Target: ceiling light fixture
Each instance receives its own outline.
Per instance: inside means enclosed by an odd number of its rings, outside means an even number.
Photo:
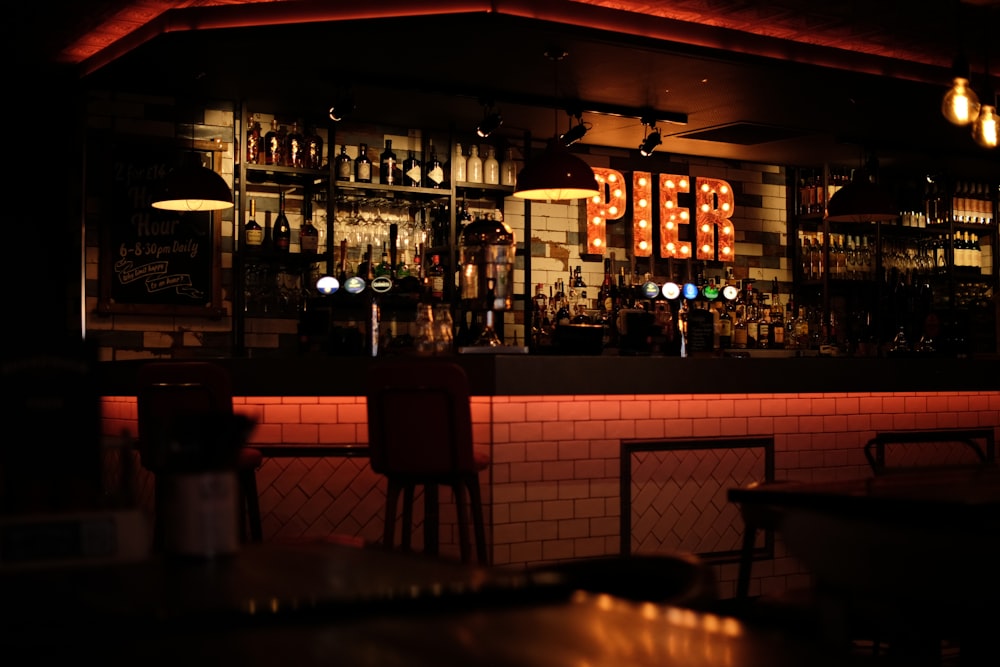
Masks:
[[[222,176],[202,163],[202,155],[193,149],[184,154],[182,164],[168,172],[157,188],[152,205],[156,209],[176,211],[211,211],[231,208],[234,204],[232,191]],[[192,125],[192,144],[194,140],[194,129]]]
[[[482,138],[487,138],[494,132],[501,127],[503,123],[503,119],[500,113],[495,110],[492,103],[484,103],[484,118],[479,124],[476,129],[478,136]]]
[[[964,57],[957,58],[953,67],[954,75],[952,87],[946,93],[942,101],[942,113],[949,122],[959,126],[964,126],[974,122],[979,112],[980,104],[978,97],[970,85],[968,64]]]
[[[590,124],[582,122],[582,113],[569,113],[577,119],[577,125],[571,125],[567,132],[559,136],[560,142],[567,147],[581,140],[590,129]]]
[[[982,104],[975,120],[972,124],[972,136],[975,142],[985,148],[996,148],[998,143],[997,91],[993,89],[993,104]],[[988,89],[991,85],[989,62],[989,54],[987,50],[984,81]]]
[[[522,199],[548,201],[560,201],[596,197],[599,193],[593,170],[585,161],[569,152],[556,134],[548,143],[541,155],[529,161],[517,176],[514,196]],[[563,59],[568,54],[560,49],[549,49],[545,54],[554,64]],[[558,124],[558,116],[553,126]]]
[[[646,129],[644,131],[644,138],[639,146],[640,154],[644,157],[650,157],[658,146],[662,144],[662,139],[660,134],[656,127],[656,119],[643,118],[641,122]],[[648,132],[651,128],[652,132]]]

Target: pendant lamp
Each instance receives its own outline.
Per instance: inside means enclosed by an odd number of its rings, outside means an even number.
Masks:
[[[199,154],[192,152],[187,154],[184,164],[167,173],[159,188],[152,204],[153,208],[176,211],[211,211],[229,208],[234,205],[232,192],[222,176],[216,172],[202,165]]]
[[[888,221],[896,219],[899,215],[898,209],[891,195],[875,182],[874,177],[877,170],[877,163],[874,158],[869,158],[867,166],[857,172],[849,183],[835,192],[827,204],[827,220],[837,222],[859,222]]]
[[[514,196],[523,199],[556,201],[596,197],[599,192],[592,168],[580,158],[570,153],[557,138],[549,139],[547,147],[540,156],[528,162],[518,175]]]
[[[865,222],[894,220],[899,214],[890,195],[875,183],[871,182],[867,177],[857,178],[841,188],[832,196],[827,206],[827,219],[836,222]]]
[[[529,161],[517,176],[514,197],[530,200],[555,201],[590,198],[599,195],[597,182],[592,169],[585,161],[569,152],[559,137],[557,126],[552,137],[541,155]],[[553,48],[544,53],[553,63],[557,63],[569,54],[559,48]],[[554,125],[558,124],[557,114]],[[558,91],[558,84],[553,87]]]

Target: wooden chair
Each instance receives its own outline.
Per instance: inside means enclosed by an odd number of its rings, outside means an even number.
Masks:
[[[873,473],[878,476],[897,472],[985,466],[996,465],[994,433],[992,428],[979,429],[952,429],[910,430],[879,432],[865,444],[864,453]]]
[[[385,547],[392,548],[395,542],[395,526],[400,492],[403,496],[401,547],[410,549],[413,520],[413,500],[416,486],[423,486],[425,505],[424,530],[424,551],[434,555],[438,554],[438,486],[447,486],[452,489],[456,505],[461,561],[471,561],[468,524],[470,508],[478,563],[488,564],[479,474],[489,467],[489,452],[473,447],[469,384],[464,369],[451,362],[422,359],[400,359],[374,364],[367,375],[366,390],[371,468],[388,480],[383,541]]]
[[[225,465],[234,465],[238,476],[239,494],[240,537],[242,541],[262,542],[262,527],[256,479],[256,471],[263,461],[260,450],[244,445],[251,424],[234,419],[231,382],[228,371],[217,363],[205,361],[159,361],[142,364],[137,375],[138,441],[141,465],[156,475],[185,464],[185,458],[194,454],[183,450],[183,442],[194,443],[202,450],[197,455],[219,457],[233,456]],[[154,491],[156,504],[155,523],[160,524],[161,485],[157,484]],[[153,540],[159,540],[160,532],[155,524]],[[217,441],[205,444],[205,439]]]

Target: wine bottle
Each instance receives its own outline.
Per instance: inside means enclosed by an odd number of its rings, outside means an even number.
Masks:
[[[384,149],[380,156],[380,183],[387,185],[396,185],[400,184],[399,167],[396,154],[392,148],[392,139],[386,139]]]
[[[303,202],[303,223],[300,229],[299,234],[300,252],[305,255],[315,255],[318,250],[318,244],[319,236],[317,228],[312,223],[311,203],[307,197]]]
[[[248,250],[252,251],[260,249],[263,243],[264,234],[264,230],[256,220],[256,206],[255,199],[251,199],[249,205],[249,217],[244,226],[244,242]]]
[[[432,255],[431,265],[427,268],[427,275],[429,280],[430,294],[431,301],[438,302],[443,301],[444,297],[445,279],[445,270],[441,263],[439,253]]]
[[[443,187],[445,180],[445,175],[443,167],[438,157],[434,148],[433,141],[429,140],[428,148],[429,158],[427,164],[426,183],[427,187],[438,189]]]
[[[350,181],[354,172],[354,162],[347,151],[346,145],[341,145],[341,149],[335,160],[335,178],[339,181]]]
[[[422,165],[420,160],[414,156],[414,152],[410,150],[407,157],[403,162],[402,170],[403,176],[403,185],[410,187],[422,187]]]
[[[285,152],[284,151],[285,163],[288,167],[302,168],[306,166],[305,149],[305,143],[303,134],[301,133],[298,121],[294,121],[291,130],[287,132],[284,138]]]
[[[483,183],[483,165],[482,160],[479,156],[479,147],[475,144],[470,147],[470,154],[466,161],[467,180],[471,183]]]
[[[260,124],[256,114],[252,114],[248,121],[247,130],[246,160],[248,164],[258,164],[260,160],[260,153],[262,140]]]
[[[368,143],[361,143],[359,146],[359,152],[354,164],[355,182],[368,183],[372,183],[372,163],[368,156]]]
[[[279,194],[279,207],[273,233],[273,242],[276,252],[285,253],[289,252],[291,235],[291,228],[285,212],[285,196],[283,192]]]

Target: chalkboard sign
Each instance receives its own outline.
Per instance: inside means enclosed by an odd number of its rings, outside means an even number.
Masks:
[[[222,156],[212,150],[213,144],[180,147],[176,144],[134,140],[116,144],[110,154],[99,160],[108,173],[107,208],[109,215],[102,221],[101,270],[101,296],[97,310],[104,313],[169,314],[221,317],[224,313],[221,301],[219,237],[222,216],[217,212],[180,212],[155,209],[150,205],[160,180],[194,150],[201,153],[203,161],[217,169]]]
[[[697,308],[690,308],[687,315],[687,353],[709,352],[713,351],[714,337],[714,321],[711,311]]]

